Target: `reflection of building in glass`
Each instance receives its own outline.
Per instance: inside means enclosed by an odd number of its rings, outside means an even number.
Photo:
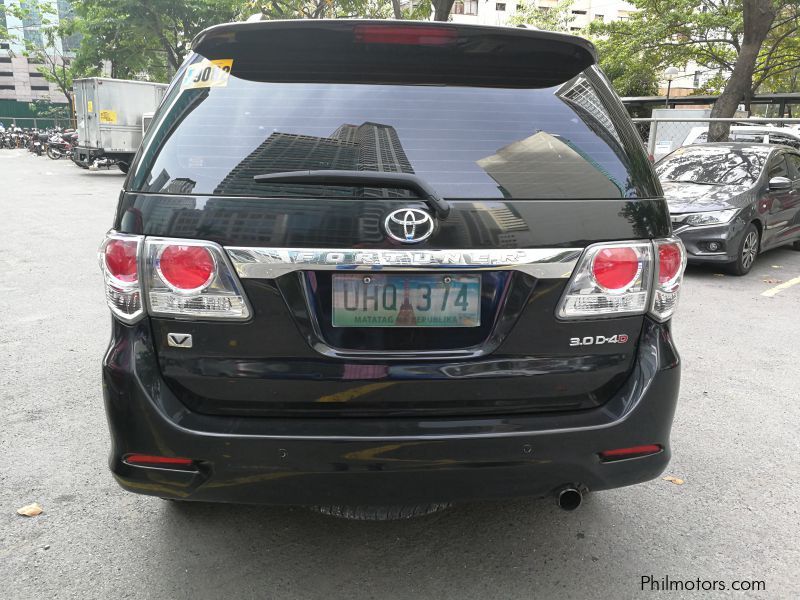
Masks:
[[[195,198],[175,196],[167,196],[158,198],[158,200],[145,203],[142,209],[142,220],[148,224],[148,232],[153,235],[171,235],[170,226],[178,214],[186,213],[187,214],[199,212],[193,210],[196,205]]]
[[[588,80],[585,77],[579,76],[561,87],[557,93],[558,96],[571,103],[580,107],[600,124],[609,133],[616,139],[617,143],[621,143],[615,127],[607,111]]]
[[[177,178],[170,181],[161,191],[165,193],[176,194],[190,194],[193,190],[196,184],[194,180],[187,178]]]
[[[312,195],[351,197],[355,194],[355,188],[344,186],[323,186],[316,184],[304,184],[296,185],[256,183],[253,179],[255,175],[280,172],[310,170],[352,170],[414,173],[395,129],[389,125],[367,122],[360,125],[343,124],[328,137],[321,137],[275,132],[237,165],[215,189],[214,194],[241,195],[285,196]],[[403,190],[378,188],[364,188],[363,195],[369,197],[408,197],[408,192]]]
[[[528,224],[518,211],[517,207],[500,202],[473,202],[470,209],[453,211],[446,221],[441,222],[440,238],[455,247],[504,248],[523,248],[535,245],[536,241]]]
[[[620,197],[620,190],[599,165],[589,160],[558,136],[541,131],[523,139],[512,143],[500,149],[493,155],[476,161],[498,184],[505,197],[514,198],[554,198],[561,197],[592,198],[607,198]]]

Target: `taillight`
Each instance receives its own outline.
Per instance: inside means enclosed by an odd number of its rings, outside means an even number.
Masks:
[[[678,238],[642,242],[634,241],[592,245],[586,249],[573,274],[558,309],[558,317],[568,319],[631,315],[648,313],[660,322],[668,319],[674,312],[686,262],[685,249]]]
[[[114,315],[125,323],[132,323],[143,317],[145,306],[150,314],[160,316],[245,320],[251,313],[244,292],[222,248],[213,242],[146,237],[110,232],[101,246],[99,259],[104,276],[107,302]]]
[[[641,267],[639,257],[634,249],[627,247],[602,248],[594,257],[592,264],[592,273],[595,281],[602,287],[610,291],[618,291],[623,290],[634,283]]]
[[[183,293],[191,293],[202,289],[211,283],[215,274],[215,267],[214,260],[210,252],[202,246],[168,245],[163,248],[158,262],[159,274],[166,283],[176,291]]]
[[[141,236],[111,233],[107,237],[101,246],[99,254],[100,264],[104,276],[105,292],[107,303],[113,314],[125,323],[133,323],[143,316],[141,288],[139,280],[138,257],[142,239]]]
[[[105,267],[109,275],[122,282],[129,283],[135,283],[138,279],[138,267],[137,263],[138,255],[138,239],[109,239],[105,246],[104,255]]]
[[[651,242],[623,242],[610,244],[598,244],[588,247],[575,269],[559,308],[558,317],[566,319],[643,314],[647,309],[653,270],[652,261],[653,248]]]
[[[650,314],[659,321],[663,321],[669,319],[676,309],[684,270],[686,263],[686,251],[681,241],[676,238],[664,240],[655,240],[654,244],[658,255],[657,278]]]
[[[201,241],[160,238],[147,238],[145,242],[145,262],[147,276],[144,280],[149,314],[161,316],[243,320],[249,318],[250,312],[244,292],[222,248],[214,243]]]

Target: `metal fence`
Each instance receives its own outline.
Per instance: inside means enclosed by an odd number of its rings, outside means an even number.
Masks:
[[[702,117],[694,118],[687,117],[667,118],[634,118],[633,120],[649,153],[656,161],[681,146],[693,143],[701,143],[706,141],[709,124],[715,122],[726,122],[731,124],[730,141],[783,144],[800,149],[800,119],[780,118],[731,118],[727,119]]]
[[[67,118],[49,117],[6,117],[0,116],[0,122],[4,127],[17,126],[26,129],[30,128],[41,129],[47,129],[59,127],[66,129],[72,127],[71,119]]]

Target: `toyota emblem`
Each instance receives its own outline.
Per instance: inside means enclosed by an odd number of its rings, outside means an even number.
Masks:
[[[418,243],[426,239],[431,236],[434,230],[435,226],[433,219],[427,212],[417,209],[406,208],[392,211],[386,218],[384,224],[388,236],[397,241],[404,243]]]

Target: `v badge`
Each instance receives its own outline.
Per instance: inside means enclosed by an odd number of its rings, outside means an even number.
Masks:
[[[176,333],[168,333],[167,337],[168,345],[172,347],[183,348],[192,348],[193,343],[192,340],[192,335],[188,334]]]

